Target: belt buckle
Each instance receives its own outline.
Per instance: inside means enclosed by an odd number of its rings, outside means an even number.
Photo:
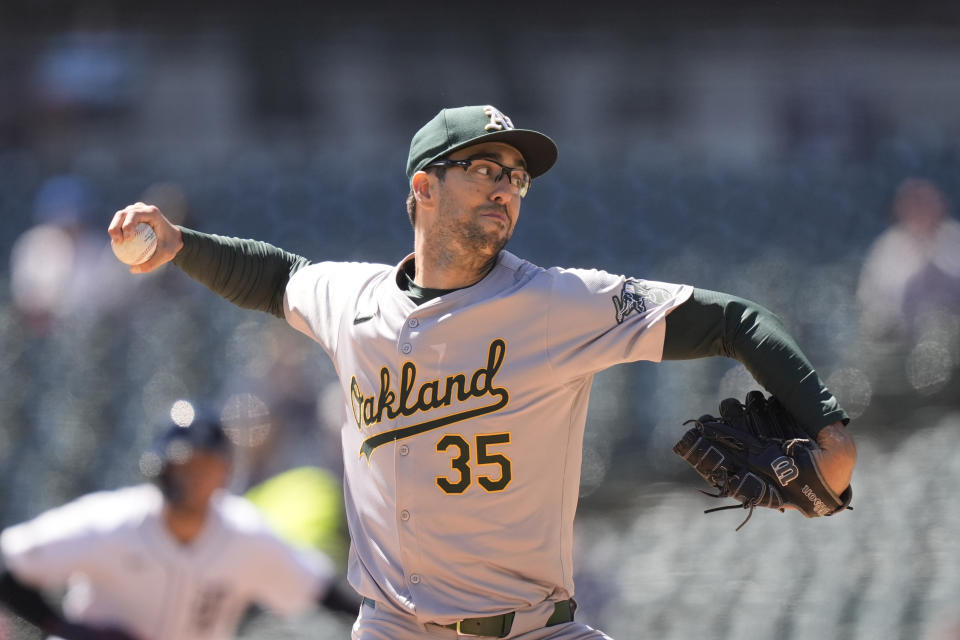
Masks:
[[[459,636],[470,637],[482,637],[478,634],[470,633],[463,631],[461,625],[465,621],[461,620],[456,622],[455,630]]]

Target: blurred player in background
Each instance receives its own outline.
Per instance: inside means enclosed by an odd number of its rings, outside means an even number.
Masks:
[[[960,312],[960,223],[950,215],[950,204],[946,195],[936,184],[927,179],[910,177],[899,184],[892,203],[892,225],[873,241],[863,266],[856,295],[861,308],[861,327],[870,337],[880,340],[901,339],[928,312],[942,310]]]
[[[955,395],[947,384],[956,385],[955,369],[959,366],[955,354],[960,344],[960,222],[951,215],[951,203],[945,192],[928,178],[910,177],[898,184],[891,206],[891,225],[874,240],[862,266],[857,291],[860,314],[860,343],[857,348],[858,356],[864,360],[864,369],[869,372],[874,401],[884,403],[880,413],[897,422],[899,412],[918,403],[926,404],[934,393],[943,389],[945,401],[954,404]]]
[[[152,448],[141,457],[140,470],[153,482],[116,490],[93,493],[46,512],[31,521],[7,528],[0,535],[0,601],[48,634],[68,640],[180,640],[223,639],[233,637],[244,612],[253,604],[290,617],[317,605],[356,617],[361,599],[336,574],[332,561],[321,553],[297,549],[282,541],[249,501],[223,491],[231,472],[232,446],[218,418],[196,410],[187,402],[178,402],[171,413],[171,420]],[[40,593],[66,587],[62,615],[48,605]]]

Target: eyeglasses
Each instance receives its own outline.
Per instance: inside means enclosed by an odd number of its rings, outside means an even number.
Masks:
[[[531,181],[531,176],[527,171],[521,168],[509,167],[491,159],[485,158],[474,158],[470,159],[458,160],[443,159],[432,162],[426,167],[441,166],[458,166],[464,168],[467,178],[473,181],[492,185],[497,183],[506,175],[510,184],[519,194],[521,198],[527,194]]]

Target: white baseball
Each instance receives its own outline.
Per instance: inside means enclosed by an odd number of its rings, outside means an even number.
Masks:
[[[137,224],[134,236],[118,243],[111,240],[111,248],[118,259],[122,262],[129,265],[138,265],[150,259],[157,247],[157,238],[153,229],[149,224],[141,222]]]

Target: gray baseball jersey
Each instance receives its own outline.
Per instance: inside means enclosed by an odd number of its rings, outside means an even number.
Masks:
[[[218,494],[211,503],[211,517],[198,538],[191,545],[179,545],[161,520],[162,496],[152,484],[90,494],[46,512],[32,520],[6,529],[0,536],[0,549],[8,567],[24,582],[39,589],[67,589],[62,607],[70,620],[100,625],[118,625],[142,640],[219,640],[233,637],[241,614],[254,602],[281,614],[295,614],[313,606],[333,575],[333,566],[327,558],[293,549],[276,537],[250,502],[234,495]]]
[[[342,431],[345,467],[345,500],[352,541],[348,578],[361,594],[415,616],[420,621],[447,624],[468,616],[495,615],[573,596],[572,536],[579,486],[583,434],[593,373],[620,362],[661,359],[667,313],[689,297],[692,287],[629,278],[595,270],[543,269],[504,251],[492,271],[480,282],[416,306],[397,285],[399,265],[325,262],[308,266],[292,276],[284,295],[288,323],[317,341],[332,358],[340,378],[348,415]]]

